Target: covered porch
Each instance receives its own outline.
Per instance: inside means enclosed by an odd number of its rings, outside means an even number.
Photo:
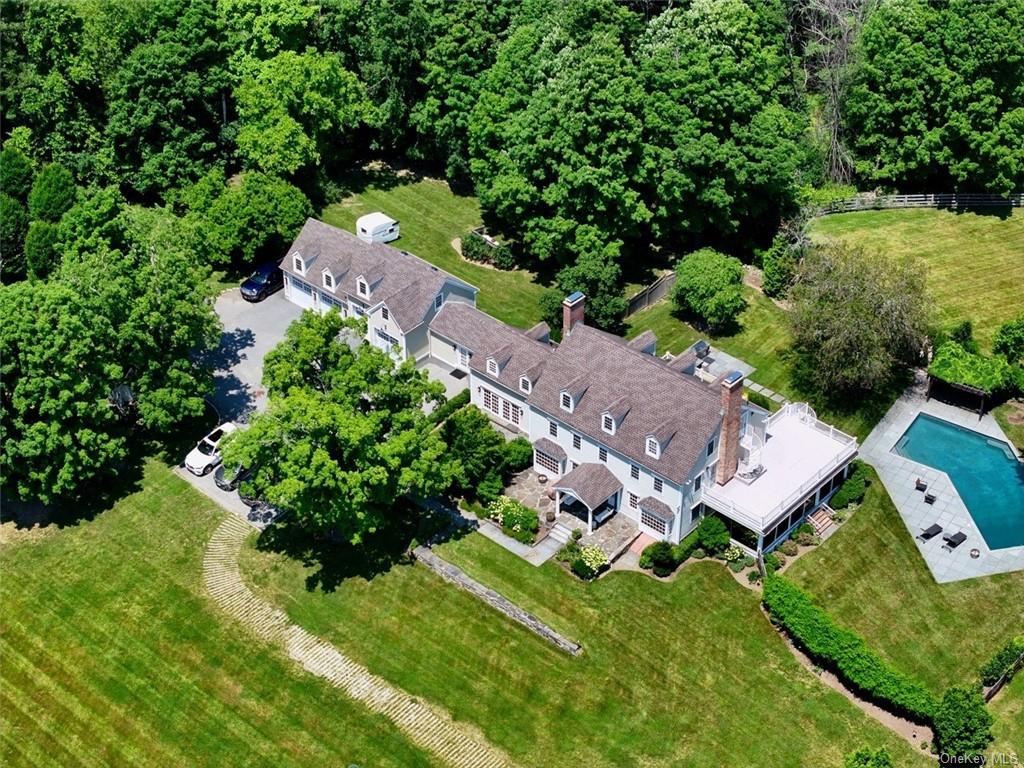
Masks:
[[[553,484],[555,495],[555,509],[558,514],[567,514],[586,522],[588,534],[612,517],[617,510],[622,489],[621,484],[603,464],[586,463],[575,467]]]

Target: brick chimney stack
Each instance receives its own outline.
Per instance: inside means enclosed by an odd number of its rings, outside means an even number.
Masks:
[[[563,310],[563,316],[562,331],[564,336],[568,336],[576,324],[583,324],[585,317],[585,295],[578,291],[566,297],[562,302]]]
[[[716,478],[717,483],[723,485],[733,478],[736,473],[738,465],[741,419],[743,404],[743,374],[737,370],[726,376],[721,384],[721,399],[723,422],[719,442],[719,451]]]

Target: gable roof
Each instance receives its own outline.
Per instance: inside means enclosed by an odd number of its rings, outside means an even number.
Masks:
[[[370,284],[370,304],[387,303],[391,316],[406,333],[424,322],[436,296],[449,281],[476,291],[474,287],[417,257],[382,243],[366,243],[353,234],[310,217],[287,252],[289,256],[282,264],[282,270],[298,279],[309,282],[310,278],[295,271],[292,256],[298,252],[307,264],[307,273],[314,269],[318,276],[322,269],[328,269],[335,278],[336,291],[362,300],[356,289],[356,279],[361,276]]]
[[[519,390],[519,377],[526,375],[534,385],[543,376],[545,366],[552,353],[550,345],[502,322],[468,304],[460,302],[446,302],[431,321],[430,331],[468,349],[471,353],[469,364],[473,371],[490,380],[495,380],[512,390]],[[488,357],[495,357],[501,367],[497,377],[487,372],[486,361]]]
[[[544,372],[528,398],[531,405],[673,482],[684,483],[691,469],[704,456],[707,444],[719,428],[721,421],[720,397],[717,390],[688,375],[673,370],[657,358],[632,348],[620,338],[581,324],[576,327],[549,356]],[[570,386],[583,374],[588,384],[571,413],[560,408],[560,392]],[[671,437],[657,460],[646,454],[645,438],[652,434]],[[613,436],[601,430],[601,414],[609,410],[624,414]]]
[[[571,493],[590,510],[594,510],[622,488],[622,485],[611,471],[604,464],[590,463],[583,463],[562,476],[552,487],[556,490]]]

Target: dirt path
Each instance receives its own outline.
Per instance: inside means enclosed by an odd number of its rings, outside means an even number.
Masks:
[[[455,768],[512,768],[511,760],[470,727],[453,722],[446,712],[419,700],[383,680],[348,658],[332,645],[292,623],[284,612],[257,597],[244,583],[238,567],[238,558],[243,543],[253,529],[240,519],[229,515],[215,531],[208,545],[204,560],[204,582],[210,595],[222,610],[239,621],[262,640],[282,648],[292,660],[372,710],[389,718],[413,742]]]

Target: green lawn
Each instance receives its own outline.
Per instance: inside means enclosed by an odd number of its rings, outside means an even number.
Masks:
[[[976,678],[978,669],[1008,638],[1024,629],[1024,573],[1013,573],[940,585],[934,581],[912,538],[876,475],[861,509],[838,532],[816,550],[800,558],[786,573],[812,593],[840,624],[863,634],[868,644],[901,670],[918,678],[937,694],[953,683],[964,683]]]
[[[243,571],[258,591],[284,608],[296,622],[329,639],[374,672],[471,723],[523,765],[564,766],[679,765],[696,766],[841,766],[844,754],[862,745],[888,745],[901,767],[926,763],[915,751],[815,679],[797,663],[759,611],[757,596],[739,585],[720,564],[704,563],[686,569],[674,583],[659,583],[637,573],[616,574],[584,586],[552,562],[536,569],[476,533],[440,548],[441,554],[584,645],[585,655],[573,659],[420,566],[401,565],[371,580],[347,579],[332,593],[306,591],[308,570],[294,560],[249,548],[243,554]]]
[[[201,562],[205,544],[222,513],[163,466],[153,461],[147,466],[142,487],[90,521],[11,538],[13,523],[4,523],[4,543],[0,549],[2,625],[0,676],[0,763],[7,766],[221,766],[428,765],[432,762],[391,725],[246,635],[237,625],[226,624],[202,592]]]
[[[356,177],[351,186],[355,191],[339,203],[327,206],[320,216],[327,223],[353,231],[358,217],[379,210],[399,220],[402,237],[391,245],[413,253],[479,288],[477,305],[484,311],[510,324],[525,328],[534,325],[540,318],[538,303],[543,287],[535,283],[533,274],[524,270],[501,271],[464,260],[452,247],[451,242],[482,222],[477,198],[454,195],[446,182],[429,178],[401,177],[390,174],[379,174],[369,177]]]
[[[1017,418],[1019,414],[1024,416],[1024,400],[1015,400],[1003,404],[995,408],[992,412],[994,417],[1008,438],[1020,451],[1024,452],[1024,423],[1010,421],[1011,417]]]
[[[989,347],[999,325],[1020,313],[1024,307],[1021,288],[1024,279],[1024,211],[1016,210],[1005,216],[923,209],[858,212],[822,217],[813,222],[812,233],[815,238],[833,237],[870,249],[879,249],[898,256],[913,255],[920,257],[927,267],[927,287],[934,300],[938,321],[950,326],[963,319],[970,319],[974,324],[976,338],[983,347]]]
[[[752,288],[744,287],[747,306],[740,316],[735,330],[726,334],[711,334],[699,331],[687,322],[675,316],[671,302],[666,300],[638,313],[630,318],[627,336],[631,338],[648,329],[658,336],[658,352],[678,353],[699,338],[706,338],[714,345],[756,367],[750,379],[795,401],[806,400],[812,402],[820,418],[863,440],[895,399],[898,392],[884,393],[870,400],[864,399],[845,407],[827,407],[808,394],[800,392],[793,381],[792,358],[790,351],[791,338],[787,322],[786,312],[765,296]]]
[[[1024,673],[1019,673],[1010,684],[999,692],[994,700],[989,704],[989,708],[995,718],[995,722],[992,729],[995,739],[989,750],[990,755],[993,752],[1015,752],[1022,761],[1024,761]]]

